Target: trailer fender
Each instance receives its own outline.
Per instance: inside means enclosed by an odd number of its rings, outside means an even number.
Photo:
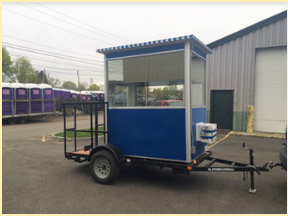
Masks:
[[[114,145],[110,144],[106,144],[104,145],[100,145],[94,148],[91,152],[89,156],[88,161],[90,161],[93,155],[100,150],[106,150],[112,153],[116,159],[118,163],[118,165],[124,163],[125,161],[125,160],[122,153],[119,149],[119,148]]]

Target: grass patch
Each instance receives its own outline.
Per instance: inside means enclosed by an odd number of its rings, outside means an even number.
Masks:
[[[76,137],[79,138],[89,137],[91,136],[90,132],[76,132]],[[66,131],[66,137],[69,138],[74,138],[74,131]],[[60,133],[55,134],[55,136],[60,137],[64,137],[64,132],[60,132]],[[104,127],[102,126],[100,127],[98,127],[98,131],[104,131]],[[82,129],[80,130],[85,130],[90,131],[90,128],[86,129]],[[105,134],[103,133],[98,133],[98,136],[101,135]],[[95,134],[97,133],[93,133],[93,136],[97,135]],[[92,129],[95,130],[95,128]]]

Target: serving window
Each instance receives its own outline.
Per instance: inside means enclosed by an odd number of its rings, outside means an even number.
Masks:
[[[183,93],[184,87],[184,51],[177,51],[179,52],[174,52],[151,55],[134,57],[117,60],[108,60],[108,100],[110,107],[124,107],[147,106],[177,106],[184,107]]]

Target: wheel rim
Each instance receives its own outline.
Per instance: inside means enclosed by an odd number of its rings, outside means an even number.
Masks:
[[[100,157],[96,159],[94,163],[94,171],[96,175],[100,178],[105,178],[109,176],[110,172],[110,165],[109,161],[105,158],[104,157]]]

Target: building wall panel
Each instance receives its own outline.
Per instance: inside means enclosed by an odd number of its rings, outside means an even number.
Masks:
[[[247,105],[254,105],[255,85],[255,50],[258,48],[262,48],[282,46],[287,46],[287,18],[284,18],[240,37],[212,49],[213,54],[207,55],[207,83],[206,87],[207,97],[207,112],[210,121],[210,96],[211,90],[234,90],[234,103],[233,110],[234,114],[233,119],[233,130],[246,131],[247,111]]]

